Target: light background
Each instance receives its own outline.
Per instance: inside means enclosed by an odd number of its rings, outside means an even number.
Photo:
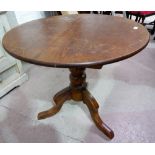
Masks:
[[[88,11],[92,10],[95,11],[95,10],[100,11],[119,11],[137,10],[154,11],[155,5],[155,1],[153,0],[0,0],[0,10],[14,11],[15,9],[18,11],[63,11]]]
[[[125,11],[129,10],[136,11],[140,10],[147,11],[155,11],[155,0],[136,0],[138,1],[132,0],[24,0],[26,1],[20,0],[0,0],[0,11],[78,11],[106,11]],[[64,155],[101,155],[117,154],[122,155],[134,154],[141,155],[146,154],[150,155],[155,153],[154,149],[155,145],[153,144],[0,144],[0,155],[27,155]]]

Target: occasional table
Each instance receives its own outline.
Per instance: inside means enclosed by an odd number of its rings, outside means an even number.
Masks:
[[[85,72],[86,68],[99,69],[104,65],[116,62],[130,57],[136,54],[146,47],[149,41],[149,33],[143,26],[133,21],[121,17],[90,14],[84,14],[82,15],[78,15],[58,16],[36,20],[23,24],[13,29],[6,33],[3,39],[3,46],[8,53],[16,58],[30,63],[49,67],[68,68],[70,71],[70,85],[59,92],[54,97],[55,105],[51,109],[38,113],[38,119],[40,120],[55,115],[61,108],[65,101],[69,100],[80,101],[87,105],[92,118],[99,130],[101,130],[105,135],[111,139],[114,137],[114,133],[102,120],[99,115],[98,110],[99,106],[97,102],[87,89],[86,74]]]

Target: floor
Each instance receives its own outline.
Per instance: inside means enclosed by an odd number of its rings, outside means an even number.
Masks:
[[[37,113],[51,107],[53,103],[51,103],[53,95],[64,87],[68,85],[69,81],[68,79],[69,71],[66,69],[47,68],[24,63],[24,68],[29,76],[29,80],[19,87],[12,91],[0,100],[0,142],[18,142],[22,143],[27,142],[85,142],[89,143],[94,142],[103,142],[107,143],[112,142],[155,142],[155,64],[154,66],[155,59],[155,43],[151,37],[151,41],[145,50],[133,57],[120,62],[104,66],[101,70],[87,69],[87,80],[89,83],[89,89],[100,104],[99,112],[104,121],[115,131],[115,137],[111,140],[107,139],[96,127],[91,119],[89,112],[86,106],[80,102],[77,103],[73,101],[66,102],[58,114],[50,118],[43,120],[37,120]]]
[[[71,101],[66,102],[58,114],[50,118],[43,120],[37,120],[37,116],[38,112],[45,110],[51,107],[55,103],[51,103],[53,95],[64,87],[68,85],[69,81],[68,79],[69,71],[65,69],[61,69],[41,67],[25,63],[24,68],[29,76],[29,80],[20,87],[16,88],[0,100],[0,143],[18,142],[22,143],[27,142],[53,142],[57,143],[64,142],[85,142],[89,143],[94,142],[102,142],[106,143],[121,142],[155,142],[155,79],[155,67],[154,63],[155,57],[155,42],[151,37],[151,41],[145,50],[133,57],[129,59],[116,63],[105,66],[100,70],[95,70],[91,69],[87,70],[87,80],[89,83],[89,89],[100,104],[99,112],[104,121],[114,130],[115,136],[113,140],[107,139],[95,126],[91,118],[88,110],[86,106],[80,102],[78,103]],[[26,18],[20,18],[21,23],[31,19],[27,14]],[[35,12],[34,18],[40,18],[40,14]]]

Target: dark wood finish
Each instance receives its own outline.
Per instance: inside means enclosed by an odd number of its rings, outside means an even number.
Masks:
[[[34,20],[36,21],[29,22],[13,29],[6,34],[3,39],[3,45],[6,51],[16,58],[32,63],[45,66],[58,67],[90,67],[98,65],[103,65],[119,61],[134,55],[143,49],[147,44],[149,40],[149,34],[145,28],[140,24],[130,20],[119,17],[109,16],[103,15],[87,14],[82,15],[56,16],[44,19]],[[138,27],[138,29],[133,29],[133,27]]]
[[[98,110],[99,106],[97,102],[94,97],[90,94],[88,90],[84,90],[83,93],[83,101],[87,106],[88,107],[91,114],[91,116],[99,130],[101,130],[105,135],[111,139],[114,137],[114,133],[102,120],[99,115]]]
[[[64,89],[56,94],[53,99],[54,100],[56,105],[52,108],[49,109],[49,110],[41,112],[38,115],[38,119],[44,119],[52,116],[56,114],[61,108],[65,101],[72,99],[72,100],[77,101],[83,101],[87,106],[90,112],[91,116],[99,130],[101,130],[105,135],[111,139],[114,137],[114,133],[101,119],[98,112],[99,105],[98,104],[94,97],[92,96],[86,88],[87,86],[86,79],[85,68],[71,68],[70,71],[71,71],[70,78],[70,86]]]
[[[40,112],[38,115],[38,120],[48,118],[46,117],[50,117],[54,115],[58,112],[59,112],[59,111],[66,100],[70,100],[71,98],[70,91],[71,93],[70,89],[71,91],[70,87],[68,87],[64,89],[56,94],[53,99],[56,105],[48,110],[46,111]]]
[[[70,72],[70,85],[66,88],[56,94],[53,99],[55,103],[54,107],[46,111],[44,111],[38,114],[38,119],[43,119],[55,115],[59,111],[66,100],[83,101],[87,106],[90,112],[91,116],[99,130],[101,130],[105,135],[111,139],[114,137],[114,133],[101,119],[98,112],[99,105],[93,96],[88,92],[87,87],[85,69],[88,68],[100,69],[103,65],[119,61],[129,57],[139,52],[148,44],[149,38],[149,33],[143,26],[130,20],[118,17],[99,15],[83,15],[59,16],[36,20],[22,25],[13,29],[6,34],[3,39],[3,46],[11,55],[21,60],[39,65],[57,67],[69,68]]]

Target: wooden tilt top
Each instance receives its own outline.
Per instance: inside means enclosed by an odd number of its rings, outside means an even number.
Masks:
[[[39,65],[55,67],[90,67],[98,65],[102,65],[111,63],[119,61],[129,57],[139,52],[148,44],[149,38],[149,34],[145,27],[131,20],[120,17],[112,16],[100,15],[88,14],[79,15],[57,16],[36,20],[20,25],[6,33],[3,39],[3,45],[6,51],[18,59],[35,64]]]

